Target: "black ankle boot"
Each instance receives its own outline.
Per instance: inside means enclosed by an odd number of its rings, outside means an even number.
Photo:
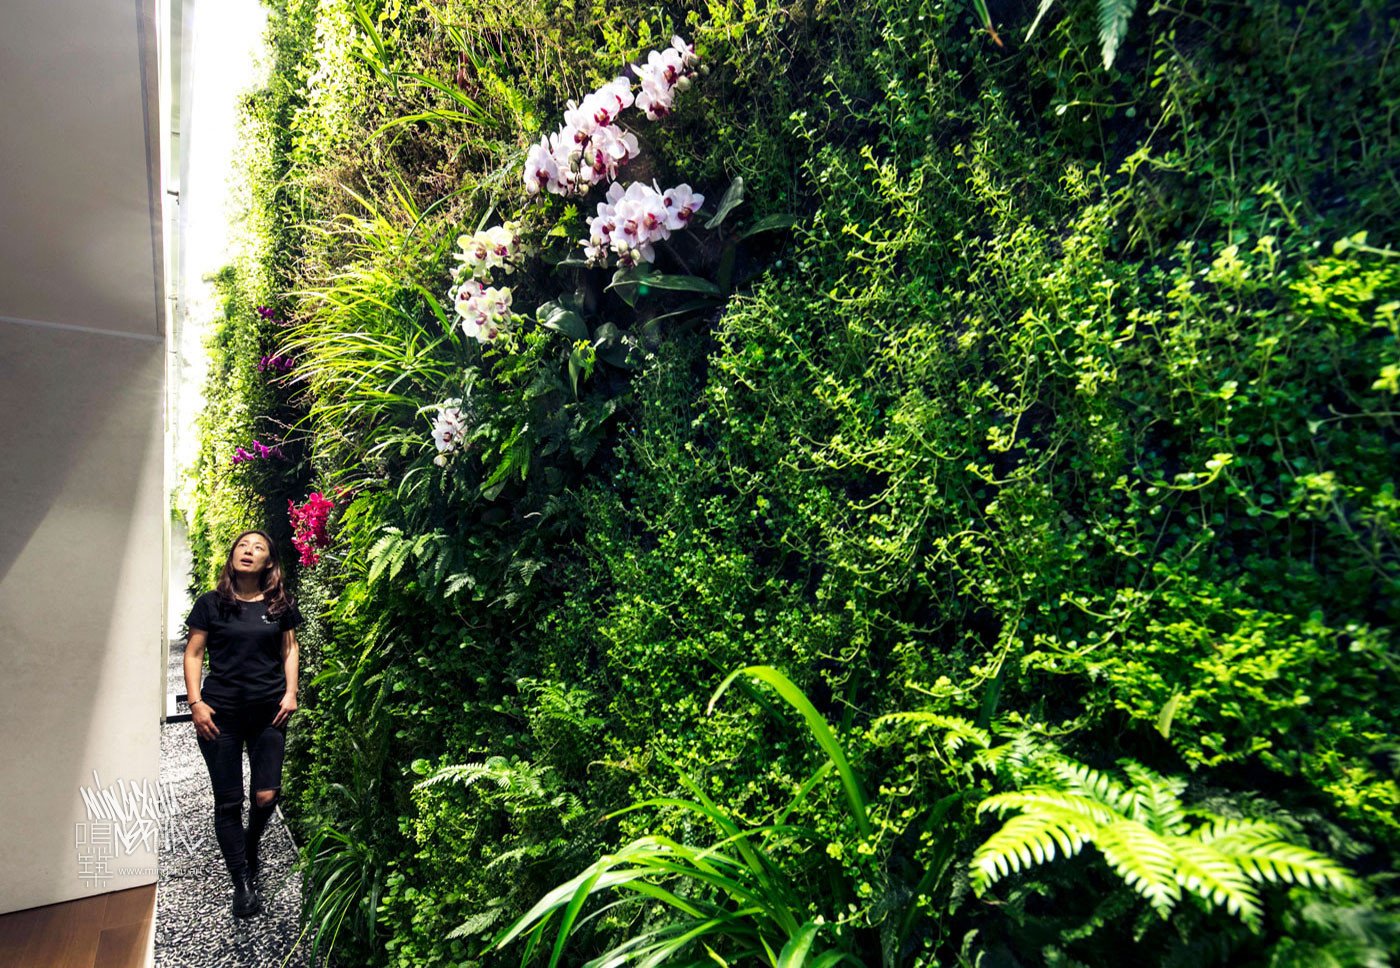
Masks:
[[[233,875],[234,893],[232,905],[232,914],[237,917],[247,917],[258,913],[261,909],[261,903],[250,873],[246,869]]]

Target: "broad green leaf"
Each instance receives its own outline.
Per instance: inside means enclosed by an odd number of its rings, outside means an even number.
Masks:
[[[1156,729],[1164,739],[1169,739],[1172,722],[1174,717],[1180,706],[1184,695],[1178,691],[1173,693],[1160,712],[1156,721]]]
[[[620,268],[615,271],[613,278],[606,289],[615,290],[620,298],[630,306],[634,308],[641,290],[641,285],[650,275],[650,266],[644,267]]]
[[[741,176],[736,176],[718,203],[716,214],[706,222],[706,228],[714,228],[720,225],[731,211],[744,199],[744,183]]]
[[[742,240],[764,232],[790,228],[797,224],[798,220],[797,216],[789,214],[775,214],[760,220],[739,233],[738,239]]]
[[[805,964],[807,955],[815,940],[819,927],[815,922],[809,921],[802,925],[796,935],[792,937],[779,954],[776,968],[801,968]]]
[[[561,333],[573,340],[588,339],[589,335],[587,325],[578,313],[561,305],[558,301],[550,301],[541,305],[536,314],[537,321],[543,326]]]
[[[691,275],[673,274],[658,274],[647,275],[639,284],[644,288],[650,288],[692,292],[718,297],[722,294],[720,287],[714,283],[699,277]]]

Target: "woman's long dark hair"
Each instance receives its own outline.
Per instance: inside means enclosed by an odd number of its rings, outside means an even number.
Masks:
[[[221,617],[236,611],[241,612],[242,604],[234,595],[233,569],[234,555],[239,542],[247,535],[256,534],[263,538],[269,550],[268,562],[258,580],[270,617],[278,618],[293,604],[284,588],[282,571],[276,542],[269,534],[257,528],[240,533],[231,544],[226,560],[215,587]]]

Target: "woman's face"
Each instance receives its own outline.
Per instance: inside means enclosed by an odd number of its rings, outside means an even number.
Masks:
[[[266,567],[270,556],[270,551],[264,538],[257,534],[247,534],[240,538],[234,548],[232,566],[233,572],[259,576]]]

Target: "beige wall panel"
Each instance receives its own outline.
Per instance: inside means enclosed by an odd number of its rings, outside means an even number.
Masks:
[[[51,322],[157,336],[163,295],[160,275],[158,146],[153,0],[19,0],[0,4],[0,168],[0,310],[0,318]],[[142,74],[142,49],[148,51],[149,69]]]
[[[0,913],[156,882],[160,842],[159,803],[146,801],[143,818],[114,822],[115,855],[106,862],[110,877],[84,877],[83,861],[97,852],[76,842],[108,831],[84,800],[83,792],[158,792],[164,651],[162,566],[164,342],[0,322],[0,561]],[[124,867],[140,868],[140,873],[117,874]]]

